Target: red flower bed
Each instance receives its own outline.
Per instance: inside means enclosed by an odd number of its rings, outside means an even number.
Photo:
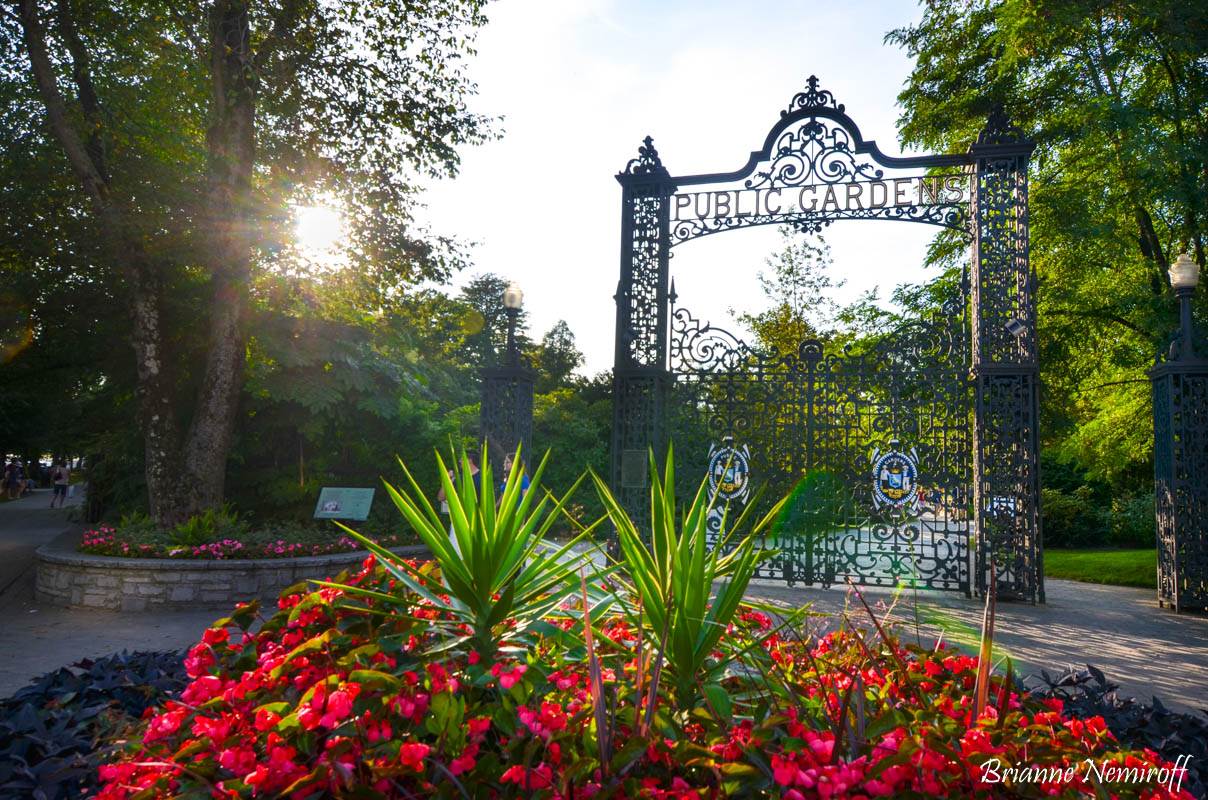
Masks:
[[[347,536],[321,544],[282,540],[245,542],[237,539],[226,539],[198,545],[185,545],[169,543],[139,543],[112,528],[102,527],[85,531],[77,551],[88,554],[134,558],[212,560],[293,558],[348,553],[364,549],[361,543]],[[380,544],[392,548],[400,543],[398,535],[388,534],[377,538]]]
[[[431,797],[634,798],[764,797],[803,798],[940,797],[1191,797],[1153,752],[1122,752],[1099,717],[1082,720],[1063,715],[1060,701],[1040,703],[1022,696],[1002,678],[993,679],[986,711],[973,720],[977,660],[951,650],[902,646],[894,637],[846,629],[817,640],[802,640],[756,611],[742,612],[723,637],[713,658],[732,666],[718,685],[701,686],[697,704],[687,707],[660,684],[660,659],[624,614],[596,620],[590,647],[584,647],[582,609],[565,608],[534,633],[531,646],[500,651],[492,663],[441,638],[431,621],[439,612],[416,594],[406,592],[371,559],[347,583],[383,592],[381,599],[351,598],[334,588],[285,595],[276,614],[250,635],[255,606],[240,606],[232,618],[206,631],[185,662],[192,681],[180,698],[147,717],[141,741],[132,743],[125,759],[101,768],[102,798],[183,796],[404,798]],[[429,586],[440,586],[436,570],[421,566]]]

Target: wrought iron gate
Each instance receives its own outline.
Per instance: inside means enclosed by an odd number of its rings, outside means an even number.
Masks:
[[[735,491],[748,480],[768,487],[763,506],[789,495],[790,499],[765,539],[763,546],[780,550],[780,557],[764,565],[758,576],[805,584],[846,582],[887,586],[911,578],[921,587],[970,592],[971,426],[973,412],[964,295],[952,301],[939,318],[905,324],[867,352],[835,351],[817,339],[805,340],[793,352],[761,351],[677,308],[672,311],[670,349],[672,383],[667,412],[668,432],[676,447],[677,473],[683,477],[682,491],[694,491],[702,476],[728,467],[738,454],[740,472],[725,488]]]
[[[673,177],[648,136],[618,179],[623,188],[620,279],[617,294],[612,485],[621,502],[640,524],[649,512],[647,450],[661,456],[673,435],[678,459],[699,459],[724,436],[749,449],[752,466],[775,492],[818,492],[825,513],[804,526],[816,533],[790,542],[777,570],[784,580],[831,582],[845,576],[874,585],[912,576],[931,587],[982,593],[993,580],[999,595],[1044,602],[1039,497],[1035,276],[1028,261],[1027,163],[1034,145],[997,109],[966,153],[904,157],[886,156],[861,133],[842,105],[811,76],[742,168],[731,172]],[[805,342],[793,353],[760,353],[674,308],[668,268],[671,248],[693,239],[756,225],[787,224],[806,232],[846,219],[880,219],[929,224],[957,231],[971,246],[968,287],[941,319],[911,323],[868,353],[831,353],[820,342]]]

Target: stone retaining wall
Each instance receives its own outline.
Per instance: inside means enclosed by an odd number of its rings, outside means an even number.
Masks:
[[[275,598],[283,589],[307,579],[325,579],[333,577],[345,569],[359,567],[367,555],[365,551],[288,559],[200,560],[124,558],[80,553],[63,546],[45,545],[37,551],[37,573],[35,593],[37,600],[59,606],[128,611],[191,609],[201,606],[227,606],[257,598]],[[395,552],[405,557],[427,556],[427,550],[421,546],[398,548]]]

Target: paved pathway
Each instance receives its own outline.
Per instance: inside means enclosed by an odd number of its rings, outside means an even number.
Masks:
[[[196,643],[205,627],[222,615],[222,611],[209,610],[139,614],[59,608],[34,601],[35,552],[38,547],[60,536],[77,536],[84,526],[69,521],[68,510],[49,509],[50,490],[39,490],[29,497],[0,505],[0,697],[7,697],[38,676],[86,657],[99,657],[123,650],[178,650]],[[80,505],[80,489],[70,505]]]
[[[1156,694],[1167,706],[1186,711],[1208,708],[1208,615],[1181,615],[1157,607],[1154,591],[1054,580],[1046,581],[1047,604],[1040,606],[1006,602],[998,606],[996,659],[1009,652],[1019,672],[1046,670],[1059,674],[1068,664],[1097,666],[1127,694],[1147,701]],[[49,491],[21,500],[0,505],[0,697],[8,696],[36,676],[86,657],[97,657],[121,650],[182,649],[196,642],[204,628],[223,613],[221,609],[180,612],[127,613],[62,609],[33,601],[35,548],[60,536],[76,536],[83,526],[69,522],[66,511],[48,509]],[[929,645],[942,630],[945,642],[974,643],[980,633],[983,602],[948,593],[931,593],[919,599],[920,639]],[[858,625],[866,616],[858,602],[841,589],[790,587],[770,582],[755,582],[748,597],[789,608],[809,603],[818,611],[835,613],[846,608]],[[901,594],[890,616],[901,624],[902,636],[914,636],[914,605],[909,594]],[[869,603],[893,606],[893,596],[884,590],[865,590]]]

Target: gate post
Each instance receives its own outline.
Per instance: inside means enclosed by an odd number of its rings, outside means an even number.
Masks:
[[[998,108],[993,112],[969,152],[974,162],[972,186],[972,353],[971,374],[975,395],[974,446],[975,583],[978,593],[985,593],[992,575],[996,576],[998,596],[1044,602],[1040,513],[1040,482],[1038,458],[1038,370],[1036,333],[1035,276],[1029,264],[1027,162],[1034,147]]]
[[[501,475],[504,456],[520,448],[522,460],[533,464],[532,442],[533,406],[535,371],[519,364],[509,366],[488,367],[481,369],[480,441],[486,445],[486,451],[480,454],[480,465],[484,465],[489,461],[496,475]]]
[[[670,199],[676,187],[648,136],[639,150],[639,157],[631,160],[617,178],[623,189],[620,272],[616,301],[617,308],[614,365],[614,408],[611,450],[611,488],[640,530],[649,526],[649,488],[648,450],[653,448],[657,461],[665,456],[665,410],[670,378],[667,367],[669,296],[668,289],[670,238]]]
[[[1167,354],[1161,354],[1150,373],[1153,389],[1155,480],[1158,561],[1157,578],[1159,606],[1168,605],[1178,612],[1186,610],[1208,610],[1208,359],[1197,358],[1193,347],[1190,302],[1198,277],[1199,265],[1183,254],[1170,271],[1176,296],[1180,299],[1182,321],[1180,333]],[[1180,276],[1177,271],[1190,270]]]

